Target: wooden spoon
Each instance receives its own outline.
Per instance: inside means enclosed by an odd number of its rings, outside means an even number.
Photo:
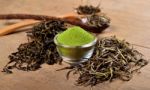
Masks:
[[[5,28],[0,29],[0,36],[3,36],[13,32],[20,28],[24,28],[22,27],[33,25],[41,21],[31,20],[25,20],[23,21],[22,21],[18,23],[4,27]]]
[[[70,24],[79,26],[85,29],[86,30],[91,31],[89,32],[99,33],[101,32],[109,26],[107,25],[106,25],[102,27],[100,27],[90,26],[82,22],[83,21],[79,18],[78,17],[80,16],[74,15],[65,15],[61,17],[55,17],[42,15],[38,15],[22,14],[10,14],[2,15],[1,13],[0,18],[1,19],[34,19],[29,21],[24,21],[16,24],[5,27],[4,28],[0,30],[0,36],[2,36],[10,33],[15,31],[15,30],[26,26],[33,25],[36,23],[37,23],[43,20],[49,20],[54,19],[61,20]],[[34,21],[35,20],[37,21]]]
[[[28,26],[36,24],[40,22],[39,20],[23,20],[25,21],[18,22],[18,23],[7,26],[5,26],[5,27],[0,29],[0,36],[3,36],[11,33],[14,32],[18,29]],[[70,19],[68,20],[76,21],[80,21],[80,19],[74,16],[72,15],[74,14],[67,14],[63,16],[58,16],[61,18]]]

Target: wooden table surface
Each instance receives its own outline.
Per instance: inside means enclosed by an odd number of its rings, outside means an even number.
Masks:
[[[101,34],[98,35],[99,38],[106,36],[116,35],[119,39],[125,39],[131,43],[147,47],[147,48],[136,46],[134,47],[138,50],[144,54],[146,59],[150,58],[150,53],[149,55],[150,49],[150,36],[150,0],[101,0],[101,3],[102,11],[106,13],[111,19],[111,25],[106,31]],[[75,76],[71,75],[69,80],[66,80],[65,76],[67,71],[57,71],[55,70],[66,66],[65,62],[63,65],[50,65],[52,66],[46,65],[42,65],[42,68],[36,71],[30,72],[25,72],[16,70],[15,69],[13,74],[8,75],[0,72],[0,90],[90,90],[90,87],[85,87],[75,86],[74,83],[77,78],[77,76]],[[57,15],[61,15],[67,13],[72,12],[74,7],[78,6],[81,2],[80,0],[0,0],[0,14],[11,13],[27,13],[38,14],[53,15],[51,16]],[[116,80],[110,83],[108,82],[103,83],[96,85],[98,86],[93,87],[93,90],[150,90],[150,67],[149,63],[146,67],[142,68],[141,73],[139,74],[135,74],[131,80],[127,82],[119,81],[121,80]],[[0,38],[0,70],[2,70],[3,66],[9,61],[7,57],[12,52],[16,51],[16,49],[20,43],[22,43],[27,42],[27,38],[25,32],[20,32],[18,33],[9,35],[1,37]],[[100,1],[98,0],[90,0],[91,3],[95,5]],[[5,21],[0,21],[0,26],[2,27]]]

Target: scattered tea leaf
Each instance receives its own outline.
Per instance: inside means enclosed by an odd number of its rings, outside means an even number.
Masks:
[[[89,14],[93,14],[101,12],[100,8],[98,7],[100,6],[95,7],[91,5],[87,5],[81,6],[82,5],[79,6],[75,9],[78,14],[84,14],[82,15]]]
[[[65,30],[66,28],[63,21],[57,20],[48,20],[50,21],[45,21],[39,24],[38,25],[33,27],[32,31],[28,32],[27,35],[29,39],[28,43],[21,44],[18,48],[18,51],[13,53],[10,55],[9,56],[10,61],[9,61],[5,67],[4,66],[3,72],[10,73],[12,73],[13,72],[9,69],[16,68],[20,70],[27,71],[33,71],[39,69],[42,63],[52,64],[57,63],[62,61],[62,60],[58,53],[56,49],[56,45],[54,44],[53,40],[56,34],[60,32]],[[12,67],[13,68],[8,68],[8,67]]]
[[[109,26],[110,22],[110,19],[104,14],[97,14],[99,15],[95,14],[94,14],[87,16],[87,23],[86,21],[87,25],[95,27],[99,27],[97,28],[101,27],[105,27]]]
[[[78,77],[76,85],[82,85],[86,86],[89,85],[93,86],[99,83],[101,83],[105,81],[111,81],[116,78],[119,78],[124,81],[129,81],[132,77],[133,73],[138,71],[144,66],[148,64],[148,61],[142,58],[143,55],[133,48],[129,43],[124,40],[118,40],[114,35],[113,37],[109,37],[100,39],[97,43],[96,46],[93,56],[86,62],[76,66],[75,67],[70,69],[69,73],[71,72],[75,72],[79,74],[79,79]],[[69,75],[67,73],[67,79]]]

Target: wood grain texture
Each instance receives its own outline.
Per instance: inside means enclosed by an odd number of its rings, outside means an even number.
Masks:
[[[0,36],[2,36],[12,33],[21,28],[26,27],[32,25],[34,25],[40,22],[41,21],[30,20],[26,20],[12,25],[10,25],[1,29],[0,30]]]
[[[150,47],[150,0],[102,0],[101,5],[103,13],[104,11],[111,19],[111,26],[106,31],[101,34],[98,35],[99,38],[106,36],[116,35],[119,39],[125,39],[130,42],[135,44],[142,45],[148,47]],[[46,65],[43,65],[42,68],[34,72],[24,72],[22,71],[14,70],[14,74],[8,75],[5,74],[0,72],[0,90],[90,90],[90,87],[78,87],[74,85],[75,79],[78,77],[76,76],[71,75],[69,80],[65,80],[65,75],[67,71],[55,71],[55,70],[66,66],[65,62],[63,65],[54,65],[50,66]],[[35,14],[56,15],[61,15],[67,13],[72,12],[73,8],[77,6],[80,2],[80,0],[62,0],[48,0],[0,0],[0,8],[1,12],[0,13],[31,13]],[[93,87],[93,90],[150,90],[150,65],[148,65],[142,69],[142,73],[134,75],[133,79],[127,82],[119,81],[121,80],[116,80],[110,83],[108,82],[103,83],[96,85],[98,86]],[[0,38],[0,69],[8,62],[8,58],[7,57],[10,53],[11,52],[16,51],[16,49],[20,43],[23,43],[27,41],[27,40],[26,36],[24,32],[20,32],[22,33],[18,33],[1,37]],[[145,58],[150,58],[150,53],[149,55],[150,49],[135,46],[136,50],[137,49],[145,55]],[[99,1],[100,0],[90,0],[91,4],[97,5]],[[1,22],[1,26],[3,26],[2,24]]]

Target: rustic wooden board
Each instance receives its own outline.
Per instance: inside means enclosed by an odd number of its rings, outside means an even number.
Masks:
[[[131,43],[141,45],[146,47],[150,47],[150,0],[102,0],[101,5],[103,12],[104,12],[111,18],[112,22],[110,28],[109,28],[103,33],[98,35],[99,38],[106,36],[116,35],[117,37],[121,39],[125,39]],[[50,66],[46,65],[43,65],[42,68],[36,71],[32,72],[24,72],[22,71],[14,70],[14,74],[8,75],[5,74],[0,72],[0,90],[88,90],[91,88],[89,87],[78,87],[74,85],[75,79],[78,77],[71,75],[70,80],[66,80],[65,77],[67,71],[57,71],[55,70],[66,66],[65,62],[63,65],[54,65]],[[0,0],[0,10],[1,10],[0,14],[3,13],[29,13],[38,14],[55,15],[59,15],[67,13],[72,11],[73,9],[72,8],[76,6],[80,3],[80,0],[63,0],[63,4],[62,2],[61,4],[62,0],[21,0],[23,1],[15,0]],[[93,88],[95,90],[150,90],[150,65],[148,65],[142,69],[142,73],[134,75],[133,79],[127,82],[123,82],[119,80],[116,80],[111,83],[108,82],[102,83],[98,85]],[[14,34],[1,37],[0,38],[0,69],[8,62],[8,58],[7,57],[10,53],[11,52],[16,51],[16,49],[20,43],[26,42],[27,40],[26,36],[24,32]],[[149,55],[150,49],[145,48],[136,46],[134,47],[144,54],[146,58],[150,58],[150,53]],[[90,0],[92,4],[97,4],[99,0]],[[0,26],[4,26],[3,25],[2,20]]]

